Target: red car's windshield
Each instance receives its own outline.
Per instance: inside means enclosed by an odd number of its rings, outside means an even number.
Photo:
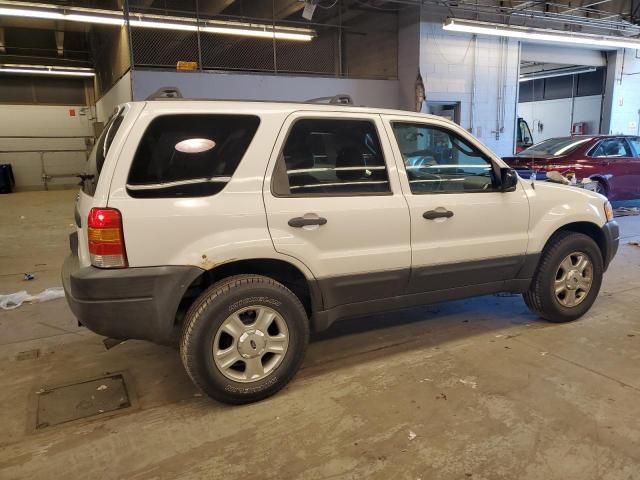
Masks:
[[[517,154],[518,157],[527,157],[543,155],[550,155],[554,156],[565,155],[571,153],[581,145],[591,140],[593,137],[560,137],[545,140],[530,147]]]

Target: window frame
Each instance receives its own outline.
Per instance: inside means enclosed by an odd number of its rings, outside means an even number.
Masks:
[[[336,116],[313,115],[320,112],[304,112],[304,114],[295,117],[289,124],[281,142],[271,174],[270,184],[269,189],[272,196],[278,198],[332,198],[349,197],[372,196],[393,196],[394,192],[391,179],[391,171],[387,157],[384,152],[384,138],[375,120],[372,116]],[[290,188],[289,180],[284,159],[284,150],[293,128],[300,120],[324,120],[347,121],[367,122],[371,124],[378,137],[378,141],[387,176],[388,192],[359,192],[327,193],[323,192],[313,193],[283,193],[276,190],[280,185],[286,185]]]
[[[609,138],[600,139],[595,145],[591,147],[587,153],[588,158],[609,159],[617,159],[634,158],[634,149],[632,144],[628,141],[626,137],[607,137]],[[627,147],[631,153],[631,156],[608,156],[604,155],[602,156],[598,155],[594,155],[595,150],[596,150],[605,142],[611,140],[619,140],[626,143]]]
[[[392,140],[397,148],[400,155],[399,162],[401,164],[407,183],[409,191],[404,194],[411,195],[439,195],[489,193],[503,193],[498,183],[500,178],[500,165],[482,148],[473,141],[461,135],[453,129],[445,125],[441,125],[437,123],[431,123],[412,119],[402,120],[396,118],[387,120],[391,129],[390,136]],[[417,125],[428,128],[439,130],[460,140],[471,145],[474,149],[478,151],[489,164],[492,174],[492,188],[485,190],[435,191],[414,192],[411,188],[411,184],[407,170],[403,154],[395,134],[394,124]]]
[[[117,106],[104,125],[103,129],[95,139],[94,146],[87,159],[87,164],[84,173],[92,177],[82,178],[79,185],[82,192],[90,197],[94,197],[98,186],[98,183],[114,140],[120,130],[125,117],[127,113],[127,109],[123,106]],[[99,149],[103,149],[101,163],[98,164]],[[115,126],[113,134],[109,140],[110,135]],[[94,157],[92,162],[91,156]]]

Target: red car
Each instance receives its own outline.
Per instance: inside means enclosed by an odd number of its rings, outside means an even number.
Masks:
[[[612,200],[624,200],[640,198],[640,136],[601,136],[576,136],[547,139],[528,148],[513,157],[504,157],[507,164],[518,171],[521,177],[529,179],[534,175],[536,180],[545,180],[547,172],[555,170],[562,174],[573,173],[579,181],[587,177],[597,182],[597,191]]]

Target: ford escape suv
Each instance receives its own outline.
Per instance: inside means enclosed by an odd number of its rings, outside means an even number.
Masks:
[[[531,311],[552,322],[572,321],[587,312],[597,297],[604,272],[618,249],[618,228],[607,200],[599,194],[556,184],[532,184],[519,178],[504,162],[462,128],[442,118],[408,112],[335,105],[224,101],[197,101],[177,99],[126,103],[118,108],[95,145],[75,208],[76,232],[71,235],[71,253],[63,266],[63,282],[70,308],[81,323],[98,334],[117,339],[142,339],[160,343],[179,342],[183,365],[194,383],[211,397],[227,403],[245,403],[271,396],[289,382],[300,366],[311,331],[325,330],[337,319],[504,291],[522,293]]]

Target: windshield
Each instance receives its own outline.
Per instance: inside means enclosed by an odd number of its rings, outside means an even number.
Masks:
[[[527,157],[541,155],[549,155],[556,156],[569,154],[575,150],[581,145],[591,140],[591,137],[562,137],[558,138],[547,139],[524,150],[517,155],[519,157]]]

